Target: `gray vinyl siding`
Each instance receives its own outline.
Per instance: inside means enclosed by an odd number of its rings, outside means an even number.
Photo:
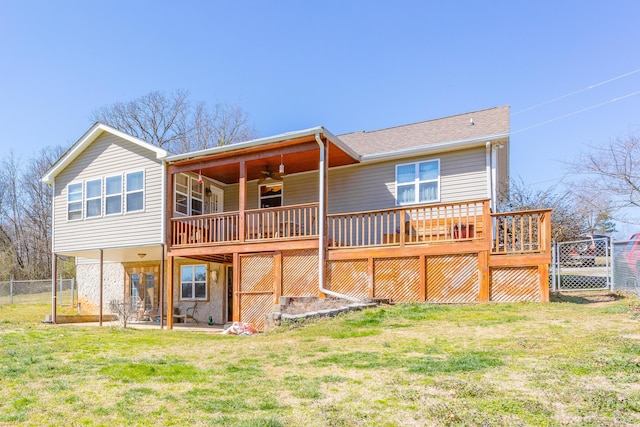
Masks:
[[[147,245],[162,243],[162,173],[163,165],[154,152],[107,133],[103,133],[68,166],[55,177],[54,212],[54,251],[58,253],[73,251]],[[67,184],[136,171],[144,170],[144,212],[124,213],[117,215],[84,219],[86,207],[83,202],[83,220],[67,221]],[[102,210],[104,215],[104,180],[103,183],[103,205]],[[83,185],[83,196],[87,195]],[[123,187],[123,201],[126,196]],[[123,174],[123,185],[126,179]]]
[[[486,151],[481,148],[441,154],[437,156],[417,157],[377,163],[363,164],[329,170],[329,198],[328,207],[329,213],[338,213],[366,211],[391,208],[395,207],[395,168],[397,164],[434,159],[440,159],[441,189],[441,203],[456,202],[488,198],[486,170]],[[283,189],[285,205],[310,203],[318,201],[318,171],[285,176]],[[230,185],[225,188],[225,210],[234,211],[238,209],[238,185]],[[257,181],[252,181],[247,184],[247,209],[256,209],[258,205]]]
[[[457,202],[487,198],[486,159],[485,150],[481,148],[449,153],[445,153],[435,156],[419,157],[334,169],[329,172],[329,213],[336,213],[366,211],[383,209],[395,207],[395,166],[399,164],[425,160],[440,159],[440,167],[441,203]]]

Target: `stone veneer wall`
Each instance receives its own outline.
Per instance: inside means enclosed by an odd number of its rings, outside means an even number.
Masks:
[[[78,295],[78,302],[82,304],[81,309],[83,314],[99,314],[100,289],[99,285],[100,269],[99,263],[79,263],[76,267],[76,276]],[[109,301],[114,300],[122,300],[124,295],[124,267],[121,263],[113,262],[104,262],[103,267],[103,313],[110,313],[109,306]]]

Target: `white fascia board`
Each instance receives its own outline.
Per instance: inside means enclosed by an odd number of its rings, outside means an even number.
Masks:
[[[487,141],[508,138],[509,134],[505,133],[464,140],[453,141],[409,148],[387,152],[367,155],[362,156],[362,163],[377,162],[397,159],[422,155],[434,154],[443,152],[459,150],[468,148],[483,147]]]
[[[167,162],[175,162],[207,156],[243,150],[295,139],[306,137],[311,137],[319,134],[323,136],[347,153],[356,160],[360,161],[360,156],[337,137],[321,126],[302,130],[289,132],[268,137],[265,137],[243,142],[230,144],[192,152],[170,156],[166,158]]]
[[[160,160],[164,159],[169,155],[168,151],[125,133],[105,124],[98,122],[91,127],[45,174],[41,179],[41,181],[50,185],[53,183],[55,176],[72,162],[79,154],[83,152],[85,148],[93,142],[104,132],[106,132],[156,153],[156,158]]]

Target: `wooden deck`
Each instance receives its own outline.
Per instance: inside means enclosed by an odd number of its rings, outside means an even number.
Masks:
[[[319,239],[320,221],[319,205],[315,203],[257,210],[246,210],[243,218],[236,212],[171,219],[171,244],[168,255],[228,263],[234,266],[234,319],[253,323],[259,328],[263,325],[264,317],[281,296],[320,296],[318,270],[319,250],[325,250],[325,287],[329,290],[359,298],[387,298],[393,301],[421,301],[444,303],[533,301],[548,302],[548,266],[551,259],[550,210],[491,213],[488,199],[459,203],[403,207],[367,212],[331,214],[326,216],[325,239]]]

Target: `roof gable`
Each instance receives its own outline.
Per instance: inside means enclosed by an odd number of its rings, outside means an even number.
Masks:
[[[440,146],[449,143],[456,143],[509,136],[509,106],[504,106],[427,121],[368,132],[364,131],[339,135],[340,140],[364,157],[407,150]]]
[[[109,133],[129,142],[149,150],[156,154],[156,158],[161,159],[166,158],[169,153],[164,149],[148,143],[140,139],[127,134],[103,123],[97,122],[75,143],[70,147],[46,173],[41,179],[44,183],[52,184],[56,176],[61,172],[78,157],[81,153],[104,133]]]

